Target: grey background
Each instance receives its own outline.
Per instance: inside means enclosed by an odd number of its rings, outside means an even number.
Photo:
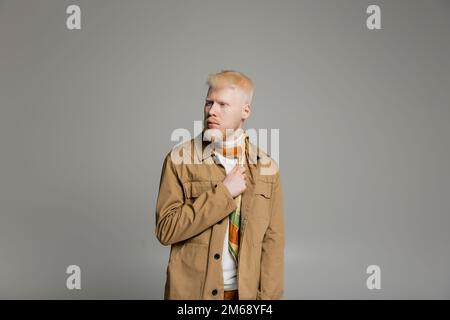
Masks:
[[[254,112],[246,128],[280,128],[280,163],[285,199],[286,239],[286,299],[450,298],[450,145],[450,36],[450,1],[248,1],[109,1],[0,0],[0,298],[111,299],[119,298],[162,299],[169,248],[161,246],[153,235],[155,203],[163,157],[174,144],[169,137],[175,128],[193,129],[193,120],[201,120],[207,75],[228,68],[240,70],[255,80]],[[382,30],[370,31],[365,27],[367,5],[381,5]],[[67,5],[79,4],[82,11],[82,30],[66,30]],[[73,264],[81,266],[81,290],[66,290],[66,266]],[[372,264],[381,266],[381,290],[366,289],[366,267]]]

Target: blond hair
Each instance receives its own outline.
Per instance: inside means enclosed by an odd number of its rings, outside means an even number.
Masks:
[[[248,77],[242,73],[237,71],[231,70],[222,70],[221,72],[214,74],[209,74],[206,84],[211,88],[216,88],[227,87],[240,90],[246,99],[246,103],[251,104],[254,90],[254,86],[252,80]]]

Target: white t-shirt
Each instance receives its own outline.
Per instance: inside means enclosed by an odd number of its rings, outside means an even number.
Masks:
[[[229,232],[229,219],[227,219],[227,224],[223,247],[222,258],[222,265],[224,284],[224,290],[234,290],[238,288],[237,277],[237,268],[236,263],[234,259],[231,255],[228,248]],[[224,167],[227,174],[233,169],[237,162],[237,159],[225,158],[224,156],[217,154],[216,156],[221,163]]]
[[[222,257],[222,265],[224,284],[224,290],[234,290],[238,289],[237,274],[237,266],[235,261],[228,249],[229,231],[229,219],[227,219],[227,224],[226,231],[224,239]],[[237,163],[237,159],[227,158],[219,154],[215,154],[217,158],[224,167],[227,174],[234,168]],[[238,143],[241,143],[242,135],[235,141],[226,141],[223,145],[228,146]]]

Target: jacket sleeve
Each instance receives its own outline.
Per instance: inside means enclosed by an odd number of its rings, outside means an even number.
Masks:
[[[278,170],[273,189],[273,196],[272,209],[270,223],[263,239],[261,258],[261,270],[259,290],[257,299],[262,300],[280,300],[284,299],[284,250],[285,246],[284,229],[283,197],[279,172]]]
[[[197,235],[221,220],[234,210],[236,209],[236,204],[228,190],[222,182],[218,182],[213,188],[202,193],[195,199],[193,203],[185,203],[182,183],[178,177],[175,164],[171,160],[170,152],[165,158],[161,175],[159,190],[156,206],[156,224],[155,235],[162,245],[170,245],[188,239]]]

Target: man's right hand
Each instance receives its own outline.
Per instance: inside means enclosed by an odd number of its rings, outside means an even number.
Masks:
[[[227,188],[233,198],[239,195],[245,191],[246,187],[246,177],[244,173],[246,168],[238,164],[235,165],[235,166],[225,178],[223,181],[223,183]]]

